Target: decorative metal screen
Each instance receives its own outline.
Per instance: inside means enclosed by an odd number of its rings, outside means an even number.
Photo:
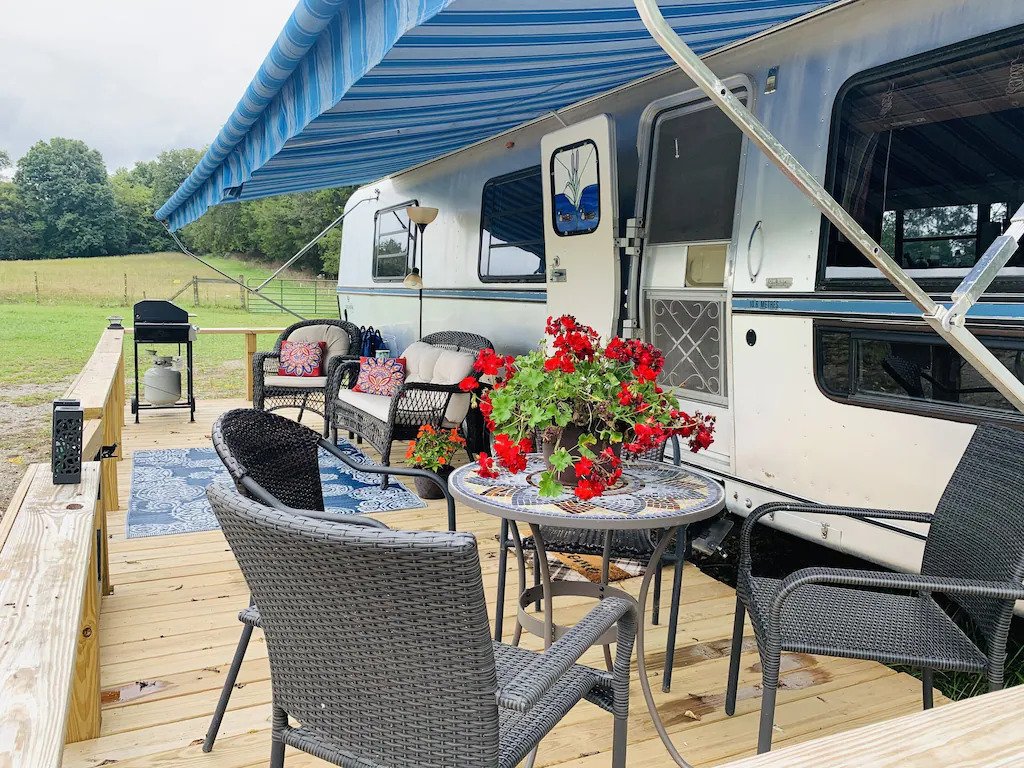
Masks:
[[[727,403],[725,338],[724,329],[724,292],[709,292],[698,297],[678,294],[649,293],[647,299],[647,323],[649,340],[664,352],[666,360],[661,383],[680,389],[688,397],[714,403]]]

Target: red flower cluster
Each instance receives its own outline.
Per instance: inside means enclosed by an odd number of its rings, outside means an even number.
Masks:
[[[569,315],[564,315],[558,318],[549,317],[547,322],[546,329],[547,334],[553,337],[552,346],[556,351],[556,355],[561,354],[575,360],[592,360],[596,352],[596,348],[599,342],[599,337],[595,330],[589,326],[578,323],[574,317]]]
[[[507,434],[498,434],[494,440],[494,450],[501,465],[514,474],[525,470],[527,462],[526,456],[533,448],[532,442],[525,437],[517,443],[512,441]]]
[[[605,349],[605,356],[610,359],[633,364],[633,372],[638,380],[654,382],[664,367],[664,355],[657,347],[637,339],[624,340],[616,336],[610,341]]]
[[[574,466],[577,482],[574,492],[575,496],[583,501],[599,496],[608,488],[616,483],[622,475],[622,462],[609,446],[599,454],[599,460],[596,462],[586,457],[581,457],[575,462]]]

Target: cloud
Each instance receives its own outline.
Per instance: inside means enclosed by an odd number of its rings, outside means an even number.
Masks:
[[[111,170],[155,157],[162,150],[186,146],[204,146],[212,140],[237,103],[294,8],[293,0],[39,0],[33,3],[0,1],[0,50],[4,63],[4,74],[0,79],[0,147],[17,160],[34,142],[60,136],[80,139],[100,151]]]

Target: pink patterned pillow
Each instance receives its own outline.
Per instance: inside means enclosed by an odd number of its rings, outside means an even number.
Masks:
[[[379,358],[361,357],[358,379],[352,391],[391,397],[396,395],[404,382],[406,373],[406,358]]]
[[[279,361],[279,375],[283,376],[306,377],[318,377],[323,376],[323,362],[326,351],[326,342],[300,342],[284,341],[281,346]]]

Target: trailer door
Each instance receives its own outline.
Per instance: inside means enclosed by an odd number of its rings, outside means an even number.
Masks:
[[[734,431],[730,375],[729,301],[733,261],[740,235],[737,230],[744,147],[743,134],[697,89],[652,103],[642,117],[639,134],[641,169],[638,181],[637,218],[643,224],[639,306],[645,338],[663,350],[667,360],[660,382],[673,388],[686,410],[714,414],[717,420],[716,441],[709,451],[688,459],[714,470],[732,472]],[[741,99],[747,100],[749,89],[743,77],[728,80]]]
[[[550,315],[572,314],[605,336],[616,334],[620,303],[617,192],[614,124],[609,115],[600,115],[546,135],[541,141],[545,248],[547,256],[547,306]]]

